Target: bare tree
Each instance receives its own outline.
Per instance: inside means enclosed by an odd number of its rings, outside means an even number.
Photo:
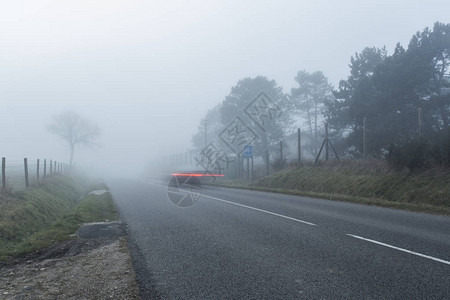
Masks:
[[[100,134],[100,130],[97,125],[83,118],[75,112],[67,111],[53,117],[53,123],[48,126],[48,130],[52,133],[58,136],[67,142],[69,146],[70,150],[70,165],[72,165],[75,146],[79,144],[82,144],[86,146],[94,146],[96,141]]]

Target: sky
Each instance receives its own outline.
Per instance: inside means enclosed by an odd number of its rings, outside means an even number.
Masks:
[[[413,34],[433,25],[436,21],[450,23],[450,1],[446,0],[389,0],[293,1],[205,0],[183,1],[97,0],[93,1],[43,0],[20,1],[0,0],[0,156],[13,160],[45,158],[68,162],[69,150],[65,143],[48,132],[47,127],[54,116],[65,111],[74,111],[98,125],[102,132],[98,148],[76,148],[75,162],[94,172],[109,174],[121,172],[128,175],[139,172],[149,160],[192,148],[190,141],[207,111],[222,101],[240,79],[262,75],[275,80],[288,93],[296,84],[294,79],[298,71],[322,71],[335,87],[348,76],[350,57],[366,47],[386,47],[390,54],[399,41],[405,48]]]

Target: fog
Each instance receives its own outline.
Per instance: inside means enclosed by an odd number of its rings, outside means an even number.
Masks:
[[[53,115],[66,111],[74,111],[98,125],[102,132],[98,148],[78,147],[75,152],[74,163],[97,174],[115,174],[128,175],[139,174],[147,162],[167,154],[182,152],[192,147],[191,139],[206,112],[224,99],[234,84],[242,78],[262,75],[275,80],[287,93],[295,84],[294,78],[299,70],[322,71],[334,86],[349,75],[350,56],[368,46],[385,47],[391,54],[397,42],[406,45],[413,34],[437,21],[448,22],[449,1],[421,1],[417,0],[387,1],[241,1],[47,1],[34,0],[30,1],[2,1],[0,15],[0,155],[10,160],[45,158],[68,162],[70,151],[64,142],[48,132],[47,127]]]

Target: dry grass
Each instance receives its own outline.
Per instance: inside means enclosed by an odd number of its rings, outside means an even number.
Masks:
[[[13,258],[50,245],[61,240],[68,239],[70,234],[74,233],[82,222],[102,221],[106,219],[111,220],[117,219],[117,215],[110,193],[97,196],[91,195],[82,199],[90,187],[85,180],[74,177],[56,176],[47,180],[42,184],[24,191],[2,196],[0,200],[0,264]]]
[[[383,206],[444,214],[450,215],[450,170],[436,168],[431,170],[413,174],[406,171],[399,172],[391,170],[384,161],[376,160],[354,160],[350,161],[338,161],[322,162],[317,165],[310,163],[303,163],[299,166],[293,166],[259,180],[252,184],[240,181],[226,182],[227,186],[250,188],[269,191],[309,196]]]

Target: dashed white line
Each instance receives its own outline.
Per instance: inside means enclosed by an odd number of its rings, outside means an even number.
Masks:
[[[412,251],[384,243],[374,240],[355,235],[351,234],[347,234],[348,236],[383,246],[400,251],[421,257],[439,262],[445,264],[450,265],[450,261],[448,261],[431,256]],[[294,221],[312,226],[317,226],[316,224],[302,220],[283,215],[254,207],[245,205],[230,201],[215,197],[205,195],[201,195],[204,197],[234,205],[257,211],[276,216]],[[149,183],[156,185],[162,185],[157,183]]]
[[[272,212],[257,208],[250,206],[245,205],[230,201],[214,197],[205,195],[201,195],[204,197],[219,201],[238,206],[257,211],[276,216],[294,221],[305,224],[313,226],[317,226],[316,224],[298,219],[287,216]]]
[[[450,265],[450,261],[448,261],[434,257],[423,254],[405,249],[401,248],[391,245],[374,240],[370,239],[351,234],[346,234],[349,236],[362,240],[377,244],[400,251],[402,251],[411,254],[421,257],[429,259],[442,263],[449,265]]]

